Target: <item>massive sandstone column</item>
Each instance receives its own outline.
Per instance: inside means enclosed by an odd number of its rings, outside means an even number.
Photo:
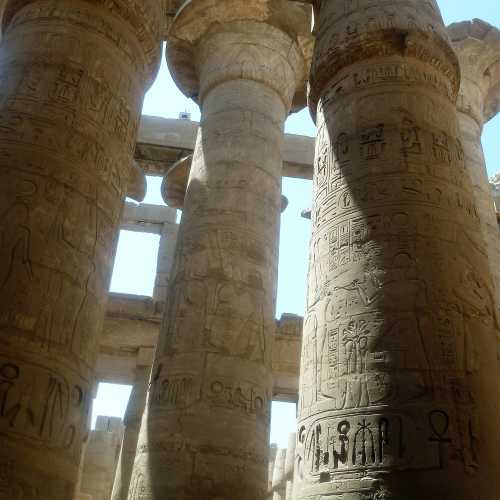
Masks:
[[[0,473],[7,485],[6,498],[72,500],[78,474],[81,446],[86,434],[94,361],[106,300],[119,220],[136,138],[136,131],[144,93],[156,70],[160,48],[157,24],[159,13],[155,0],[124,0],[120,2],[69,0],[9,1],[4,18],[5,29],[0,54],[0,451]]]
[[[150,366],[138,366],[136,369],[135,380],[124,418],[124,423],[125,429],[112,492],[111,500],[127,500],[132,472],[135,458],[142,416],[144,411],[146,401],[150,371]]]
[[[435,0],[352,1],[332,0],[322,2],[315,15],[317,40],[310,81],[310,108],[317,121],[318,134],[315,166],[308,302],[304,331],[294,499],[299,500],[422,500],[463,500],[499,498],[500,445],[495,307],[486,249],[465,160],[455,103],[460,84],[458,62],[451,48]]]
[[[494,278],[497,313],[500,309],[500,236],[494,203],[492,198],[481,140],[483,126],[498,113],[500,102],[500,30],[480,20],[476,20],[452,24],[448,30],[454,48],[459,58],[462,76],[460,93],[457,103],[459,123],[461,129],[466,168],[474,189],[475,201],[481,221],[483,237],[486,241],[490,266]]]
[[[267,484],[269,419],[271,398],[270,344],[274,327],[283,144],[283,125],[296,90],[305,77],[306,65],[301,45],[303,35],[309,40],[309,26],[306,11],[290,2],[269,0],[251,1],[245,0],[229,1],[193,0],[183,7],[173,24],[168,51],[169,63],[175,79],[185,93],[198,99],[202,108],[202,118],[189,179],[165,316],[153,369],[146,413],[143,420],[129,498],[192,500],[253,500],[264,499]]]

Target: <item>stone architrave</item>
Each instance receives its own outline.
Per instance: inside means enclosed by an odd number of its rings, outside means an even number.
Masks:
[[[138,366],[136,369],[136,378],[127,407],[124,419],[125,430],[114,482],[111,500],[127,500],[132,472],[135,458],[142,416],[145,408],[150,372],[150,366]]]
[[[500,237],[494,201],[492,199],[481,138],[484,125],[498,113],[500,106],[500,30],[478,19],[471,21],[455,23],[448,27],[448,32],[459,59],[461,70],[461,87],[457,103],[459,123],[461,129],[464,154],[467,171],[473,185],[476,205],[480,217],[484,240],[486,241],[491,271],[494,278],[497,314],[500,310]]]
[[[496,399],[498,392],[497,327],[492,281],[472,185],[466,166],[455,102],[460,88],[459,62],[452,49],[435,0],[351,1],[333,0],[316,3],[316,43],[311,72],[309,103],[317,128],[307,313],[304,324],[294,499],[393,500],[499,498],[500,436],[496,429],[500,414]]]
[[[194,0],[185,4],[174,21],[167,46],[169,65],[177,83],[186,94],[196,98],[202,107],[202,119],[193,157],[169,291],[166,312],[161,331],[130,489],[129,498],[192,500],[215,498],[222,500],[254,500],[265,497],[267,488],[268,448],[271,395],[271,343],[274,330],[282,165],[284,140],[283,128],[296,90],[303,87],[307,66],[302,43],[310,42],[309,12],[293,2],[277,0],[229,1]]]
[[[110,279],[118,227],[145,89],[151,83],[158,66],[161,48],[158,24],[160,13],[155,0],[85,1],[61,0],[11,1],[7,5],[3,19],[4,32],[0,54],[0,434],[0,474],[8,484],[4,498],[73,500],[77,481],[82,444],[87,434],[93,372]]]

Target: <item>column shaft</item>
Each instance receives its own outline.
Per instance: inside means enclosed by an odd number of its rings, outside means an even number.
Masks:
[[[7,476],[7,498],[72,499],[77,481],[82,442],[87,434],[94,360],[105,306],[119,220],[145,87],[156,67],[160,46],[155,24],[159,15],[154,1],[141,2],[141,8],[132,0],[114,3],[67,0],[8,2],[4,18],[5,31],[0,56],[0,422],[1,447],[0,468]]]
[[[153,297],[155,301],[165,302],[167,298],[168,288],[170,277],[177,241],[178,226],[171,223],[165,223],[160,235],[160,239],[157,263],[157,267]]]
[[[500,237],[494,201],[491,192],[484,153],[481,141],[482,127],[473,117],[459,108],[458,117],[467,172],[473,187],[474,198],[481,224],[482,235],[488,255],[489,262],[495,290],[496,315],[500,317]]]
[[[134,500],[139,491],[151,499],[195,500],[199,499],[250,500],[265,499],[267,487],[268,449],[271,398],[270,345],[275,325],[275,311],[284,124],[297,83],[304,71],[304,63],[297,45],[287,33],[267,23],[250,20],[224,21],[223,16],[261,14],[260,7],[241,2],[213,3],[197,0],[187,4],[173,23],[169,61],[178,82],[186,82],[186,72],[180,73],[178,64],[196,61],[202,116],[189,179],[168,297],[167,310],[162,326],[140,438],[129,498]],[[188,39],[196,41],[196,56],[181,57]],[[205,24],[211,26],[215,27],[201,36]]]
[[[150,367],[141,367],[136,369],[136,378],[127,407],[124,419],[125,430],[114,482],[111,500],[127,500],[133,467],[135,459],[140,428],[142,417],[146,402],[150,371]]]
[[[498,109],[497,105],[500,85],[500,65],[498,58],[500,47],[500,30],[478,19],[451,24],[447,29],[460,63],[462,79],[459,97],[457,103],[458,115],[467,172],[473,187],[475,201],[481,223],[482,234],[485,241],[494,282],[497,316],[500,311],[500,236],[494,203],[492,197],[481,139],[484,124],[496,114]]]
[[[285,473],[286,463],[286,459],[287,449],[280,449],[277,454],[273,473],[272,488],[273,493],[272,500],[286,500],[286,484],[287,482]]]
[[[146,425],[149,433],[141,438],[148,440],[149,461],[159,470],[152,469],[153,499],[167,493],[181,499],[210,498],[217,490],[224,499],[238,485],[243,499],[254,500],[264,494],[259,489],[266,480],[268,430],[270,397],[269,344],[273,326],[280,192],[280,177],[284,108],[279,98],[262,84],[242,80],[227,82],[215,88],[204,100],[203,116],[188,188],[172,277],[173,284],[168,297],[168,312],[163,326],[153,374]]]
[[[335,0],[322,2],[316,13],[317,40],[311,76],[310,106],[317,119],[318,133],[315,166],[308,302],[303,339],[297,457],[294,491],[295,500],[318,500],[328,496],[358,500],[392,500],[496,498],[499,494],[496,468],[500,435],[492,425],[500,415],[492,399],[496,391],[496,326],[491,276],[470,180],[467,174],[455,102],[459,87],[458,62],[450,47],[436,3],[407,0],[380,2]]]

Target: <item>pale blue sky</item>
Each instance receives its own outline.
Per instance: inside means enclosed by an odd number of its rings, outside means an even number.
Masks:
[[[282,217],[277,315],[286,312],[303,314],[308,251],[309,223],[300,217],[300,212],[311,204],[311,182],[284,178],[283,193],[289,198],[290,204]],[[151,295],[154,281],[158,240],[157,236],[138,233],[121,232],[111,291]],[[143,114],[175,118],[183,111],[190,112],[193,120],[199,120],[199,110],[197,105],[183,96],[175,86],[163,61],[157,80],[146,97],[143,110]],[[479,18],[500,27],[500,8],[497,0],[438,0],[446,24],[474,18]],[[98,414],[122,417],[131,388],[101,384],[94,409],[94,418]],[[295,431],[295,405],[273,403],[273,411],[271,441],[283,447],[287,445],[288,433]],[[500,170],[500,115],[486,126],[483,141],[489,174],[493,174]],[[287,119],[286,132],[314,136],[316,128],[305,110]],[[158,179],[148,177],[148,195],[146,202],[161,203]]]

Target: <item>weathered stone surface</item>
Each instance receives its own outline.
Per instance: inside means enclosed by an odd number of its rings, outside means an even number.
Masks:
[[[92,496],[88,494],[81,493],[77,495],[77,500],[94,500]]]
[[[272,484],[274,469],[275,464],[278,451],[278,446],[274,443],[269,446],[269,454],[268,477],[268,495],[267,499],[272,500],[273,493],[272,492]]]
[[[286,500],[286,484],[285,469],[287,450],[285,449],[279,449],[276,456],[273,473],[272,486],[272,500]]]
[[[296,439],[296,434],[294,433],[289,436],[287,449],[278,449],[275,444],[270,445],[269,481],[268,500],[293,500],[293,494],[294,468],[295,459]]]
[[[435,1],[395,0],[386,2],[330,0],[316,7],[317,39],[311,77],[310,106],[318,127],[314,182],[309,285],[302,354],[297,454],[294,494],[296,500],[452,499],[497,498],[500,494],[498,478],[500,437],[492,423],[499,421],[499,408],[492,400],[498,392],[497,324],[491,278],[471,183],[467,171],[455,103],[460,84],[458,62],[453,53]]]
[[[145,173],[135,161],[133,161],[130,168],[129,177],[127,187],[127,197],[128,197],[139,203],[143,201],[146,195],[146,188],[147,190],[146,182]]]
[[[497,315],[500,309],[500,237],[495,206],[492,198],[481,140],[483,125],[498,113],[500,98],[500,30],[480,20],[476,20],[452,24],[447,29],[460,62],[462,79],[457,105],[466,167],[473,186],[475,202],[481,223],[481,227],[488,254],[496,291],[496,299]]]
[[[175,208],[182,209],[184,205],[184,201],[188,183],[192,160],[192,154],[175,163],[166,173],[163,179],[161,189],[163,200],[169,206]]]
[[[286,500],[292,500],[293,498],[294,469],[295,462],[296,440],[296,434],[292,433],[289,437],[288,444],[286,452],[284,476],[286,483]]]
[[[91,431],[83,462],[83,471],[80,488],[80,494],[87,494],[94,500],[109,500],[113,486],[114,478],[124,432],[123,421],[119,418],[98,416],[95,430]]]
[[[141,421],[145,406],[152,359],[145,366],[141,365],[136,368],[136,376],[135,381],[127,407],[124,419],[124,423],[125,429],[115,476],[111,500],[127,500],[132,472],[136,453]]]
[[[195,146],[199,123],[182,119],[168,119],[150,116],[142,116],[140,125],[135,157],[147,174],[164,176],[175,163],[192,154]],[[283,172],[283,176],[307,179],[312,179],[314,155],[314,146],[315,142],[313,137],[290,134],[285,134]]]
[[[302,336],[302,318],[298,316],[285,313],[277,323],[276,333],[272,347],[273,398],[275,400],[294,402],[298,402],[298,392],[300,365],[300,359]]]
[[[196,97],[202,106],[202,118],[189,179],[166,313],[153,369],[147,407],[143,420],[129,498],[141,491],[150,499],[194,500],[201,498],[233,499],[236,491],[240,500],[264,498],[267,487],[269,417],[271,398],[271,343],[274,324],[283,145],[283,126],[295,93],[305,79],[306,60],[301,45],[309,30],[307,16],[288,2],[256,2],[195,0],[184,5],[171,28],[168,47],[169,63],[175,79],[185,93]]]
[[[192,159],[192,154],[175,163],[167,172],[162,182],[161,189],[163,200],[168,206],[179,209],[183,209],[190,174]],[[283,213],[288,206],[289,201],[283,194],[281,197],[281,212]]]
[[[24,498],[73,500],[78,473],[81,447],[86,434],[94,364],[106,300],[118,225],[136,138],[136,133],[144,92],[155,74],[159,61],[158,4],[152,0],[125,0],[120,2],[80,1],[77,9],[73,1],[11,1],[7,5],[3,20],[4,32],[0,54],[0,268],[0,429],[1,441],[0,470],[4,471],[8,486],[4,498]]]
[[[491,179],[490,180],[490,191],[495,207],[497,216],[497,220],[500,214],[500,174],[498,173]]]

